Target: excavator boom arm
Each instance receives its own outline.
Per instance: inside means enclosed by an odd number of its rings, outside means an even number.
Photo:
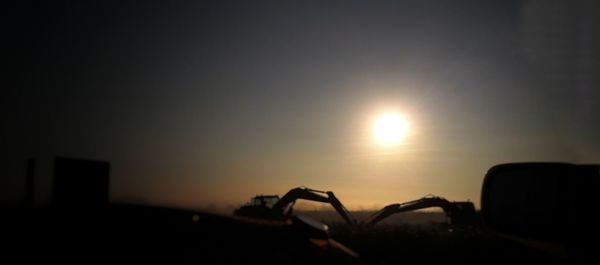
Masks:
[[[394,214],[404,212],[411,211],[433,207],[438,207],[442,208],[446,215],[450,220],[454,215],[455,210],[454,203],[440,197],[425,197],[420,199],[400,204],[392,204],[385,207],[375,213],[368,218],[364,223],[368,225],[374,225],[386,218]]]
[[[282,215],[288,215],[291,209],[291,206],[296,200],[301,199],[312,201],[327,203],[331,204],[338,213],[349,225],[354,225],[358,222],[354,219],[349,212],[331,191],[321,191],[307,188],[303,187],[299,187],[291,190],[287,193],[272,207],[272,211],[276,211],[278,213]]]
[[[330,200],[330,203],[338,213],[348,224],[353,225],[357,224],[357,221],[352,217],[350,213],[330,190],[329,192],[328,190],[327,194]]]

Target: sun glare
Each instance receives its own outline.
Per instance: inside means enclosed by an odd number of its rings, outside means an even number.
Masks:
[[[387,146],[392,146],[398,144],[407,134],[409,125],[406,119],[403,115],[396,113],[387,113],[379,116],[375,121],[373,127],[373,133],[376,140],[381,144]]]

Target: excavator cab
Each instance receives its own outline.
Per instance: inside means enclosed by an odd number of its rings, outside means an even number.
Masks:
[[[270,208],[271,208],[280,200],[279,196],[275,195],[259,195],[252,198],[248,205],[253,206],[264,206]]]
[[[279,219],[283,218],[272,213],[272,209],[275,204],[280,200],[280,197],[276,195],[258,195],[254,197],[247,203],[234,211],[234,215],[249,217],[254,218]]]
[[[447,213],[449,220],[448,220],[450,224],[455,225],[462,226],[466,226],[473,225],[478,223],[478,216],[477,212],[473,203],[468,201],[464,201],[460,202],[451,202],[452,210]]]

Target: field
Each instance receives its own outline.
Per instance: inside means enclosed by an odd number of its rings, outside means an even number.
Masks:
[[[327,223],[333,238],[360,254],[364,261],[368,264],[405,264],[413,261],[427,264],[438,263],[500,264],[506,264],[512,262],[540,262],[544,264],[565,264],[564,260],[534,249],[500,238],[477,223],[470,226],[458,227],[449,227],[442,212],[414,212],[395,216],[374,227],[366,227],[352,228],[336,219],[334,212],[303,212],[302,213]],[[354,215],[360,217],[360,212]]]

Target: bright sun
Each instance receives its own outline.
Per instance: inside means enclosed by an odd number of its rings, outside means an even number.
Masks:
[[[387,113],[379,116],[375,121],[373,127],[373,132],[374,136],[379,143],[386,146],[392,146],[400,142],[406,135],[408,131],[409,125],[406,119],[403,115],[396,113]]]

